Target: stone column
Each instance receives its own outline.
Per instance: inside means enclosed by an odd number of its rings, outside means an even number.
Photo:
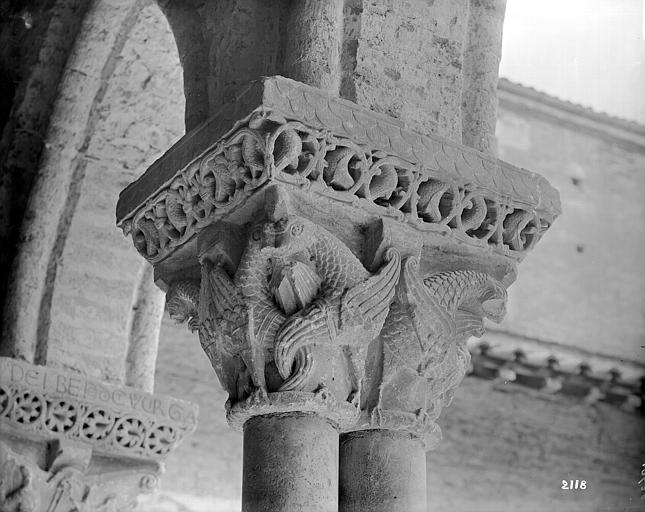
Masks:
[[[281,415],[267,415],[257,416],[245,422],[244,427],[242,512],[309,510],[313,512],[330,512],[338,510],[338,433],[335,427],[319,415],[312,413],[292,413]]]
[[[559,214],[559,196],[542,177],[492,158],[489,142],[494,128],[494,90],[503,0],[490,17],[484,1],[425,2],[293,1],[234,0],[212,3],[160,0],[177,39],[184,68],[189,133],[120,195],[116,220],[142,256],[154,265],[156,284],[167,292],[167,307],[172,317],[193,329],[229,397],[226,408],[230,425],[244,432],[244,510],[336,510],[336,457],[340,448],[340,510],[421,510],[425,508],[425,451],[440,440],[439,413],[448,405],[470,362],[465,339],[482,334],[484,317],[498,322],[504,313],[507,287],[516,276],[516,266]],[[478,44],[483,41],[491,58],[478,63]],[[486,153],[461,145],[462,135]],[[343,432],[339,448],[336,432]]]
[[[319,468],[320,479],[302,478],[317,457],[330,461],[339,448],[330,428],[344,433],[342,453],[358,457],[341,461],[340,494],[343,507],[372,507],[374,488],[367,484],[378,476],[385,491],[387,480],[402,469],[383,463],[389,445],[393,452],[417,451],[415,479],[404,485],[389,481],[390,497],[410,504],[423,494],[423,446],[432,447],[441,437],[436,421],[469,366],[466,338],[483,333],[483,318],[499,321],[504,313],[507,286],[515,277],[517,264],[537,242],[559,212],[559,197],[543,178],[444,139],[407,130],[396,121],[281,76],[255,82],[220,113],[189,134],[150,168],[142,179],[122,191],[117,208],[118,222],[142,256],[154,265],[157,284],[167,291],[167,307],[172,317],[194,330],[222,385],[228,391],[227,416],[232,427],[245,431],[245,511],[262,509],[257,495],[279,496],[283,511],[309,510],[313,503],[330,503],[336,472],[326,463]],[[301,458],[285,461],[279,452],[302,448],[303,435],[311,440]],[[348,468],[362,466],[362,477],[346,479]],[[278,465],[290,475],[288,485],[274,474]],[[312,424],[325,426],[327,434],[312,434]],[[279,433],[256,432],[277,426]]]
[[[425,447],[418,437],[406,432],[382,429],[347,432],[340,437],[340,510],[350,512],[372,511],[379,512],[427,512],[426,483],[426,466]]]

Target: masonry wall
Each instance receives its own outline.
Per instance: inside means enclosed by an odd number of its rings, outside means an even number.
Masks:
[[[151,2],[140,2],[142,8],[131,26],[122,50],[117,54],[114,72],[105,82],[106,92],[95,107],[96,118],[88,129],[87,144],[82,153],[83,178],[77,191],[77,200],[56,272],[51,302],[47,364],[80,371],[89,376],[120,383],[124,376],[124,362],[128,339],[127,325],[132,305],[133,291],[142,260],[114,223],[115,208],[120,190],[133,181],[157,158],[183,134],[183,113],[184,105],[181,71],[174,42],[165,19],[156,5]]]
[[[522,264],[517,282],[510,288],[507,317],[500,329],[519,335],[645,362],[645,353],[641,347],[645,342],[645,261],[642,256],[645,249],[645,205],[640,197],[645,186],[645,130],[634,126],[634,131],[640,132],[641,146],[621,141],[606,134],[590,132],[584,116],[560,108],[561,119],[557,120],[530,106],[531,102],[508,94],[501,100],[497,129],[500,158],[543,174],[560,192],[564,212],[540,242],[538,249],[530,254]]]

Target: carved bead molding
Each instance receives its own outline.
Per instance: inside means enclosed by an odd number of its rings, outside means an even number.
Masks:
[[[26,436],[39,440],[67,440],[90,445],[95,453],[110,456],[122,455],[132,458],[161,460],[187,435],[196,428],[196,406],[187,402],[160,395],[145,393],[134,388],[113,386],[43,366],[37,366],[9,358],[0,358],[0,431],[11,435]]]
[[[290,183],[374,218],[390,217],[413,227],[421,237],[425,233],[441,234],[456,243],[477,247],[517,260],[532,248],[560,212],[559,194],[541,176],[493,158],[462,145],[434,136],[423,135],[407,130],[399,121],[370,111],[347,101],[332,97],[312,87],[280,77],[272,77],[253,84],[219,114],[201,127],[187,135],[138,180],[122,192],[117,209],[117,220],[126,235],[131,235],[136,248],[149,262],[160,262],[211,223],[239,208],[264,185],[270,182]]]
[[[43,456],[33,456],[33,449],[12,441],[13,447],[4,442],[0,442],[0,511],[5,512],[115,512],[135,511],[137,504],[137,497],[141,494],[150,493],[156,488],[161,470],[160,466],[139,464],[131,459],[108,459],[98,460],[92,457],[92,450],[88,446],[64,441],[53,441],[44,450]]]

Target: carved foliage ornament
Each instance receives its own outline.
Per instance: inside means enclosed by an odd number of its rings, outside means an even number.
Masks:
[[[279,181],[307,187],[315,193],[378,215],[396,218],[420,230],[448,234],[463,243],[487,248],[504,255],[519,258],[534,246],[560,210],[557,195],[541,177],[484,156],[463,146],[406,131],[383,118],[314,92],[308,93],[288,90],[285,94],[294,96],[282,112],[260,109],[238,124],[235,129],[202,156],[194,160],[132,215],[120,222],[125,234],[131,234],[137,250],[151,262],[160,261],[221,215],[236,207],[268,181]]]

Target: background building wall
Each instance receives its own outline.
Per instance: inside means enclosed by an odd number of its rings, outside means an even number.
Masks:
[[[582,108],[561,102],[553,112],[553,99],[502,82],[497,130],[500,158],[543,174],[560,192],[564,211],[540,243],[539,249],[530,254],[522,264],[517,282],[510,288],[507,318],[497,329],[542,341],[571,345],[583,349],[640,361],[645,361],[645,294],[645,225],[637,219],[645,219],[645,205],[640,199],[641,191],[645,190],[645,128],[599,116]]]
[[[103,97],[95,107],[96,117],[88,127],[86,143],[81,150],[82,181],[76,184],[76,202],[51,288],[52,292],[47,348],[47,364],[79,371],[88,376],[114,382],[122,382],[124,377],[124,362],[128,340],[128,318],[131,313],[133,293],[142,260],[114,223],[114,214],[119,192],[139,175],[183,134],[183,118],[184,100],[180,66],[173,38],[165,18],[153,2],[142,2],[136,21],[131,22],[125,43],[117,54],[113,74],[105,78]],[[96,58],[88,47],[87,61]],[[100,36],[102,26],[96,26],[95,33]],[[105,12],[109,16],[110,7],[106,5]]]

